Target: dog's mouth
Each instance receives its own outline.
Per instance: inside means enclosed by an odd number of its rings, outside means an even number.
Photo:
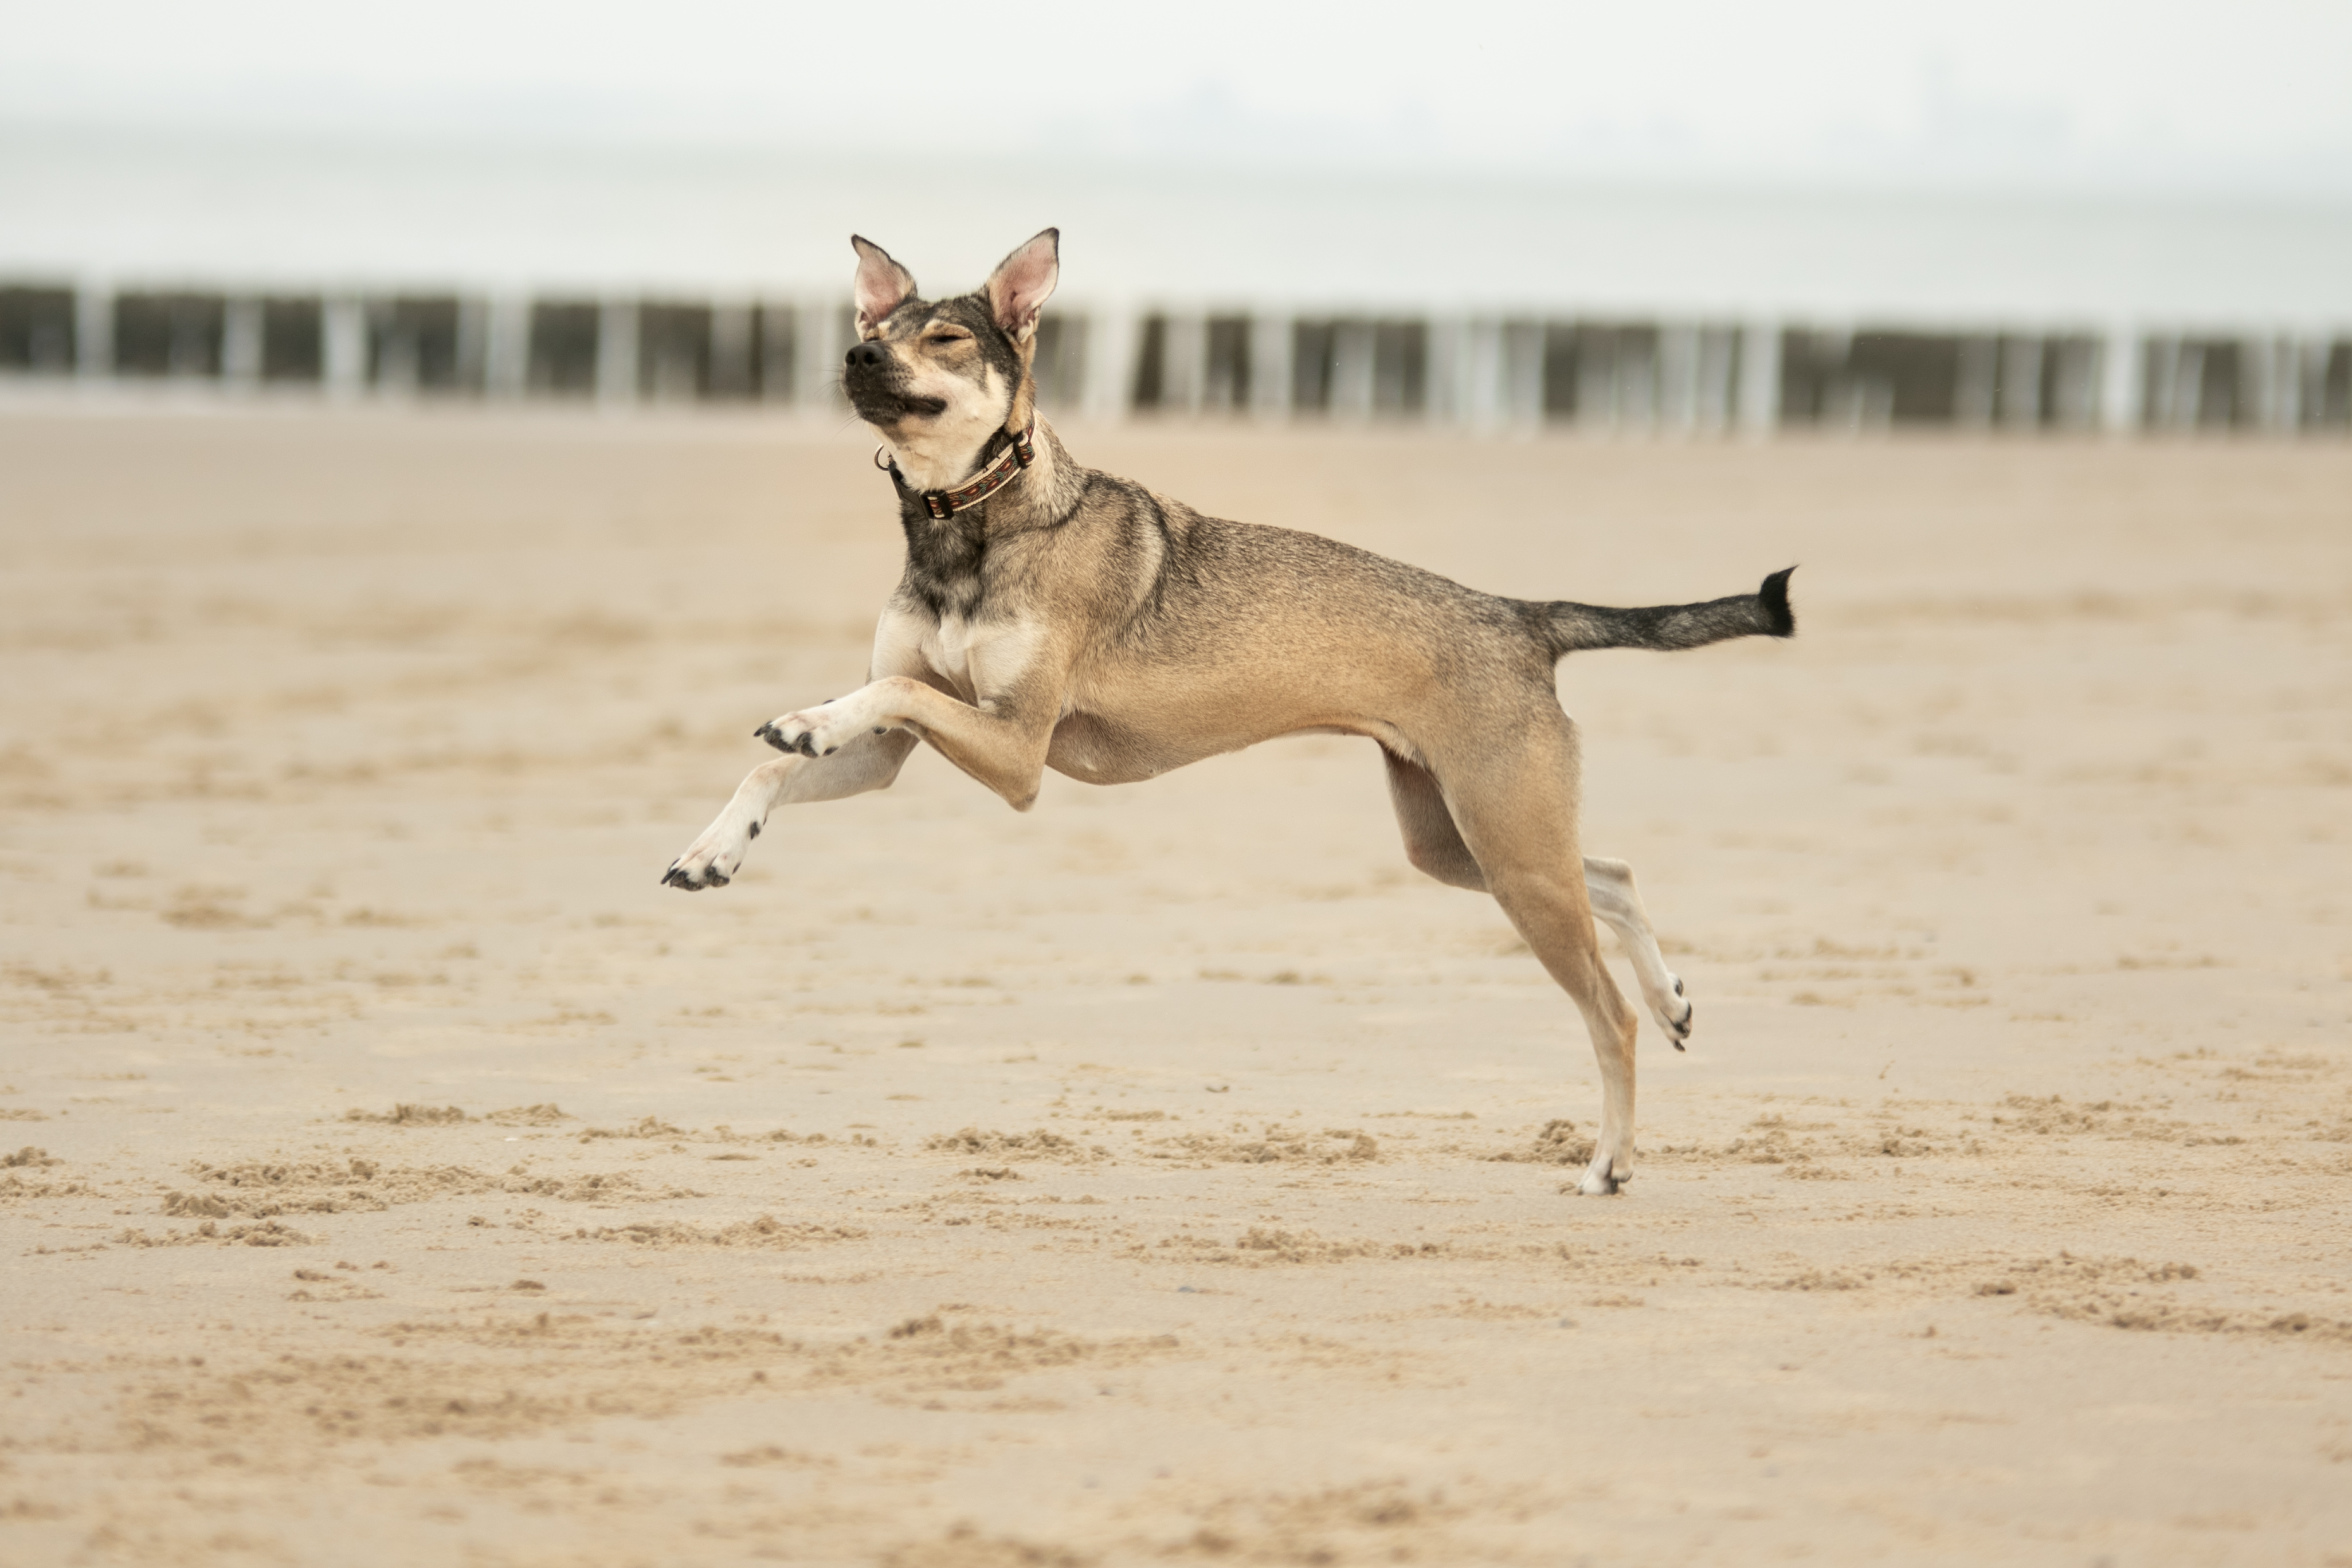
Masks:
[[[855,409],[863,421],[880,426],[893,426],[909,419],[935,418],[946,413],[949,405],[945,398],[908,395],[885,386],[848,384],[845,388]]]
[[[936,418],[946,412],[948,405],[944,400],[931,397],[904,397],[893,395],[854,399],[857,412],[864,422],[879,426],[897,426],[911,420]]]

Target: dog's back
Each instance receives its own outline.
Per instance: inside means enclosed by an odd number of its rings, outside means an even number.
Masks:
[[[1688,605],[1618,609],[1564,601],[1526,601],[1479,592],[1426,570],[1317,534],[1209,517],[1133,481],[1076,467],[1042,421],[1038,437],[1068,469],[1076,503],[1050,525],[1007,531],[968,558],[971,581],[952,595],[971,619],[1041,616],[1086,627],[1072,710],[1110,720],[1116,709],[1150,710],[1147,727],[1192,755],[1212,754],[1305,729],[1399,734],[1417,754],[1423,713],[1482,708],[1507,721],[1523,700],[1552,703],[1552,667],[1565,652],[1612,647],[1681,649],[1747,635],[1790,636],[1786,570],[1766,579],[1760,592]]]

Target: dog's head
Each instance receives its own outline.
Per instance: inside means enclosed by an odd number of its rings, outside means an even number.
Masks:
[[[859,341],[846,354],[842,385],[856,412],[896,451],[909,483],[919,489],[942,488],[969,477],[995,432],[1024,429],[1033,416],[1034,390],[1031,369],[1038,315],[1058,278],[1058,230],[1048,228],[1007,256],[979,291],[935,302],[919,299],[914,278],[882,248],[857,236],[851,240],[859,258],[855,287]]]

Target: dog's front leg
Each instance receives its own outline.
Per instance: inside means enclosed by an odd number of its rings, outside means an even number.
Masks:
[[[796,755],[777,759],[753,769],[713,822],[665,872],[663,884],[688,890],[728,885],[740,868],[752,840],[759,837],[771,813],[780,805],[830,800],[888,787],[915,743],[913,735],[896,733],[880,736],[864,735],[820,760]]]
[[[818,707],[783,716],[762,728],[760,735],[779,749],[822,760],[860,737],[910,731],[1019,810],[1026,811],[1037,798],[1058,709],[1041,680],[1025,681],[1019,689],[992,693],[983,685],[980,704],[969,704],[920,680],[890,676]]]
[[[1633,963],[1645,1001],[1675,1049],[1682,1050],[1692,1031],[1695,1011],[1680,978],[1668,969],[1633,881],[1632,869],[1624,861],[1584,857],[1583,863],[1588,897],[1597,917],[1613,930]]]

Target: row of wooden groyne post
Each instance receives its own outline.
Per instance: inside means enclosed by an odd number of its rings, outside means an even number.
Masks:
[[[1076,308],[1050,310],[1041,329],[1036,368],[1047,407],[1103,418],[1172,415],[1426,421],[1494,430],[1563,422],[1602,430],[1689,432],[1916,426],[2028,430],[2225,429],[2339,435],[2352,428],[2352,327],[2334,331],[2111,327],[2103,331],[1764,321],[1671,321],[1554,316]],[[746,404],[835,409],[838,363],[853,331],[846,302],[553,298],[117,289],[32,282],[0,286],[0,381],[147,384],[299,396],[583,400],[606,407]]]

